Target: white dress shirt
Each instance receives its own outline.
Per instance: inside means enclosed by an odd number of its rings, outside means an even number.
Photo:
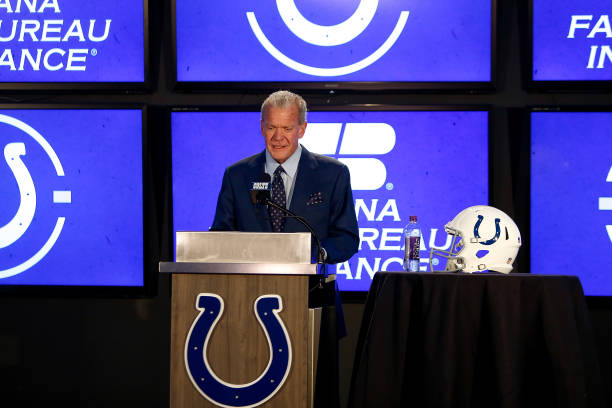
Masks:
[[[284,171],[281,175],[285,189],[286,201],[286,209],[290,208],[291,198],[292,200],[293,191],[297,174],[298,166],[302,151],[301,145],[298,145],[298,147],[294,153],[282,164]],[[272,179],[275,170],[280,165],[271,155],[266,148],[266,158],[265,171]]]

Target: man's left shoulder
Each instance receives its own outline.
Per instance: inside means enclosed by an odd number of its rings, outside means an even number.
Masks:
[[[334,158],[323,155],[316,153],[311,152],[307,152],[308,156],[307,156],[315,165],[317,167],[321,170],[328,171],[339,171],[347,167],[345,164]]]

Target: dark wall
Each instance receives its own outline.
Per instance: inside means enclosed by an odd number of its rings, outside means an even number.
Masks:
[[[156,295],[148,298],[110,298],[0,295],[0,391],[2,396],[26,406],[36,403],[58,402],[64,406],[113,407],[167,407],[169,398],[169,285],[167,275],[159,278]],[[492,204],[514,216],[524,234],[528,227],[525,197],[529,189],[524,157],[526,147],[522,132],[523,108],[532,105],[564,105],[597,106],[610,104],[610,93],[531,93],[524,90],[521,80],[521,30],[519,16],[527,2],[499,0],[497,86],[494,92],[481,94],[461,93],[366,93],[304,94],[311,105],[370,103],[406,105],[431,105],[488,106],[492,107],[494,136]],[[151,37],[152,83],[150,91],[142,94],[18,93],[0,95],[1,101],[23,103],[133,103],[149,105],[156,114],[151,116],[154,121],[163,119],[164,107],[175,105],[258,105],[266,94],[246,89],[241,93],[221,93],[190,94],[173,92],[170,78],[170,0],[151,0]],[[145,220],[151,227],[152,264],[170,258],[171,248],[169,221],[168,133],[157,121],[150,129],[148,140],[151,167],[146,170],[151,184],[147,199],[150,211]],[[609,302],[590,309],[608,400],[612,402],[612,308]],[[357,302],[345,305],[350,337],[341,341],[341,394],[345,402],[363,305]],[[518,271],[528,271],[524,248],[519,257]]]

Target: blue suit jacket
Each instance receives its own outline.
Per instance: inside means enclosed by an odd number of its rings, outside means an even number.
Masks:
[[[335,159],[312,153],[303,147],[299,163],[290,208],[294,213],[305,218],[315,231],[327,253],[326,263],[344,262],[357,252],[359,241],[358,228],[350,185],[350,175],[347,167]],[[232,231],[271,232],[272,230],[266,206],[252,204],[249,192],[252,182],[260,181],[265,167],[265,151],[239,161],[225,170],[216,208],[216,212],[211,231]],[[284,232],[307,232],[306,228],[294,219],[287,218]]]

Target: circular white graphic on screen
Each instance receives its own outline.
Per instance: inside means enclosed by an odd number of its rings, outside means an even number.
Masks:
[[[3,147],[4,158],[17,183],[20,198],[18,210],[8,223],[0,227],[0,249],[9,247],[20,239],[28,229],[33,221],[36,210],[37,200],[35,184],[26,165],[27,152],[25,144],[20,142],[12,142]],[[19,264],[0,271],[0,279],[16,275],[32,267],[47,255],[56,242],[62,230],[65,221],[65,217],[58,217],[54,227],[45,243],[25,261]],[[0,122],[17,128],[35,140],[43,149],[52,163],[58,177],[64,176],[63,168],[57,155],[46,139],[36,130],[20,120],[0,113]],[[53,191],[53,202],[67,204],[71,203],[71,191],[61,190],[63,191]]]
[[[357,9],[353,15],[341,23],[336,25],[324,26],[313,23],[305,18],[299,11],[295,4],[295,0],[275,0],[281,17],[286,26],[298,37],[304,41],[314,45],[323,46],[335,46],[347,43],[354,39],[364,31],[370,23],[375,14],[378,7],[378,0],[361,0]]]
[[[276,0],[277,6],[282,20],[292,33],[305,42],[318,46],[327,47],[337,46],[348,43],[364,32],[371,22],[378,8],[378,0],[361,0],[357,9],[348,19],[336,25],[324,26],[313,23],[305,18],[296,7],[295,0]],[[246,12],[248,22],[257,39],[267,52],[284,65],[294,70],[308,75],[326,77],[347,75],[361,70],[373,64],[389,51],[398,39],[407,22],[409,11],[402,11],[394,28],[389,36],[373,53],[357,62],[343,66],[331,68],[317,67],[301,63],[289,57],[279,50],[266,36],[260,26],[253,12]]]

